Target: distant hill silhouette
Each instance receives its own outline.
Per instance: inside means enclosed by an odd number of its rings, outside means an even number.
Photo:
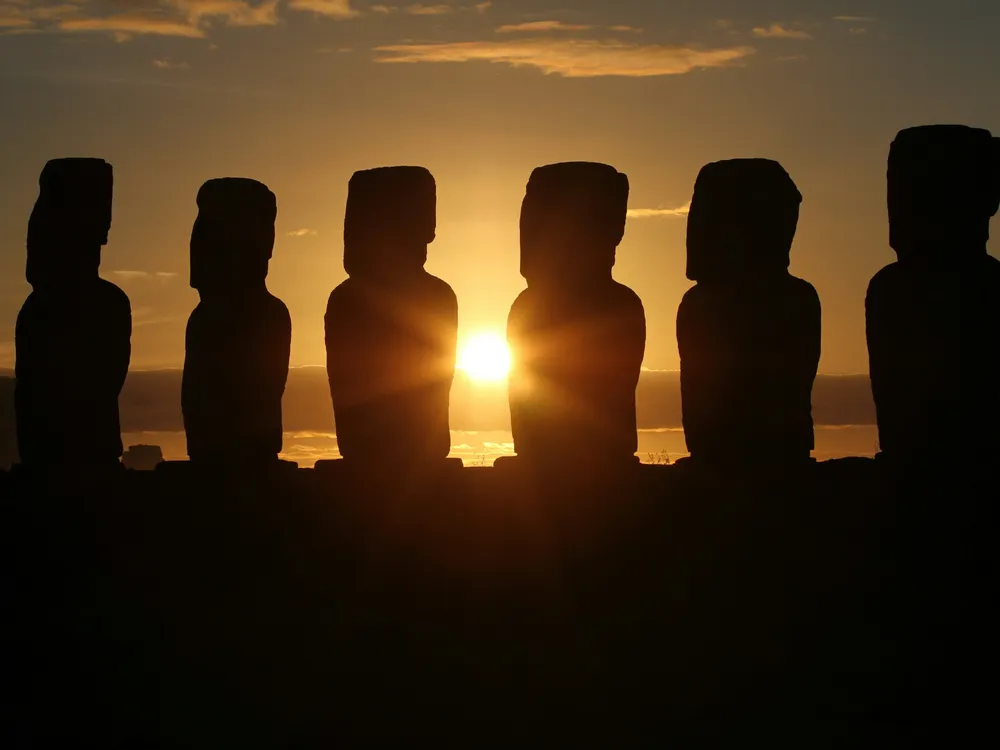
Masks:
[[[136,371],[129,374],[120,401],[123,432],[174,432],[183,430],[180,402],[181,369],[172,370]],[[817,426],[875,425],[875,415],[868,375],[818,375],[813,389],[813,416]],[[283,402],[283,425],[287,432],[332,432],[334,423],[326,371],[324,367],[303,367],[290,370]],[[507,430],[510,424],[505,384],[473,384],[460,370],[456,376],[451,396],[451,430]],[[637,390],[638,428],[642,430],[681,428],[679,373],[675,371],[642,371]],[[0,466],[16,461],[13,412],[13,380],[11,371],[0,371]]]

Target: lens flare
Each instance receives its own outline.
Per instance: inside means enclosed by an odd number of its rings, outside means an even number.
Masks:
[[[511,366],[511,355],[506,343],[502,337],[494,333],[480,333],[467,338],[460,350],[457,367],[468,375],[473,380],[485,382],[495,382],[504,380],[508,376]]]

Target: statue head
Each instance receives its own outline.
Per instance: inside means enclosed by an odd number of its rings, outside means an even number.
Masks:
[[[112,217],[113,175],[112,166],[104,160],[95,158],[61,158],[47,162],[39,178],[39,193],[28,223],[26,278],[31,285],[72,282],[89,278],[97,278],[102,247],[107,243]]]
[[[890,244],[900,259],[915,257],[948,257],[965,254],[985,254],[991,217],[997,213],[999,202],[997,142],[987,130],[960,125],[932,125],[905,129],[898,133],[890,148],[887,171],[887,203],[890,231]]]
[[[349,183],[344,228],[344,266],[349,276],[380,276],[411,273],[422,269],[427,259],[427,247],[436,237],[436,185],[433,175],[426,168],[415,166],[390,166],[355,172]]]
[[[200,292],[205,293],[260,287],[265,281],[275,239],[276,197],[264,184],[248,178],[219,178],[204,182],[197,195],[198,215],[193,226],[190,245],[190,285]]]
[[[694,282],[743,276],[748,273],[785,272],[790,264],[790,253],[796,230],[802,196],[790,176],[778,162],[766,159],[734,159],[711,163],[702,168],[696,181],[687,224],[687,277]]]
[[[624,237],[629,191],[628,177],[607,164],[584,162],[564,162],[536,168],[531,174],[522,204],[520,220],[520,273],[530,284],[537,281],[571,282],[576,279],[609,279],[615,262],[616,250]]]

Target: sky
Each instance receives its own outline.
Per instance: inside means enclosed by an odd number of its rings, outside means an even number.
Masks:
[[[432,170],[438,183],[438,228],[426,268],[452,285],[460,301],[460,340],[484,331],[503,331],[510,304],[525,285],[518,272],[518,215],[525,184],[534,166],[566,160],[603,161],[626,173],[631,183],[630,216],[614,275],[643,299],[648,328],[645,368],[672,370],[679,366],[675,334],[676,309],[685,290],[685,212],[699,168],[708,162],[735,157],[773,157],[783,164],[805,196],[790,271],[815,284],[823,304],[823,373],[865,373],[864,296],[870,276],[893,259],[885,216],[885,159],[894,133],[912,125],[953,122],[999,130],[1000,4],[973,0],[836,0],[749,2],[745,0],[495,0],[389,4],[355,0],[0,0],[0,368],[12,366],[14,317],[30,290],[24,279],[24,237],[39,174],[48,158],[95,155],[115,168],[114,218],[100,273],[127,291],[133,308],[133,370],[182,366],[185,321],[199,298],[188,284],[188,247],[198,187],[211,177],[242,176],[264,181],[278,197],[277,239],[267,285],[288,305],[293,321],[292,366],[324,363],[323,317],[329,292],[343,280],[342,229],[348,179],[355,170],[390,164],[420,164]]]

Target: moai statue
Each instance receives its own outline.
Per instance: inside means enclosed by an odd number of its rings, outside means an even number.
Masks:
[[[506,334],[514,362],[509,380],[509,401],[515,452],[519,458],[552,467],[562,464],[609,466],[638,462],[635,393],[645,349],[645,314],[638,295],[611,277],[617,248],[624,236],[629,188],[628,177],[607,164],[571,162],[538,167],[530,176],[520,214],[520,270],[528,286],[511,305]]]
[[[199,292],[200,301],[189,318],[186,334],[186,351],[182,387],[182,408],[189,456],[193,464],[252,469],[276,464],[282,447],[282,398],[289,369],[291,322],[287,307],[267,290],[266,277],[275,239],[276,197],[263,183],[243,178],[209,179],[197,194],[198,215],[192,230],[190,250],[190,285]]]
[[[821,306],[813,285],[788,273],[790,253],[798,221],[801,195],[787,172],[775,161],[763,159],[736,159],[707,164],[697,177],[688,220],[687,241],[687,278],[697,283],[683,297],[677,316],[677,335],[681,364],[682,419],[691,460],[713,464],[783,465],[808,462],[814,446],[811,394],[821,352]]]
[[[872,387],[877,413],[880,448],[883,456],[901,465],[932,464],[947,452],[961,458],[995,461],[1000,444],[995,426],[1000,415],[1000,394],[995,381],[995,362],[1000,323],[1000,261],[987,254],[990,220],[1000,204],[1000,146],[988,131],[959,125],[933,125],[902,130],[888,151],[887,200],[891,246],[899,260],[881,270],[870,282],[866,300],[867,337]]]
[[[349,183],[344,230],[344,266],[349,278],[334,289],[329,298],[325,320],[328,377],[333,404],[339,450],[345,462],[358,465],[394,463],[401,459],[418,466],[444,462],[450,452],[449,405],[456,358],[458,311],[457,298],[448,284],[424,271],[428,245],[434,240],[436,229],[436,184],[430,172],[422,167],[396,166],[355,172]]]
[[[17,434],[21,465],[30,470],[84,471],[119,468],[123,449],[120,431],[118,398],[130,364],[131,309],[125,292],[98,276],[102,247],[107,243],[112,217],[113,167],[102,159],[70,158],[48,161],[40,175],[39,194],[28,223],[26,277],[33,290],[20,310],[16,324],[15,394]]]

